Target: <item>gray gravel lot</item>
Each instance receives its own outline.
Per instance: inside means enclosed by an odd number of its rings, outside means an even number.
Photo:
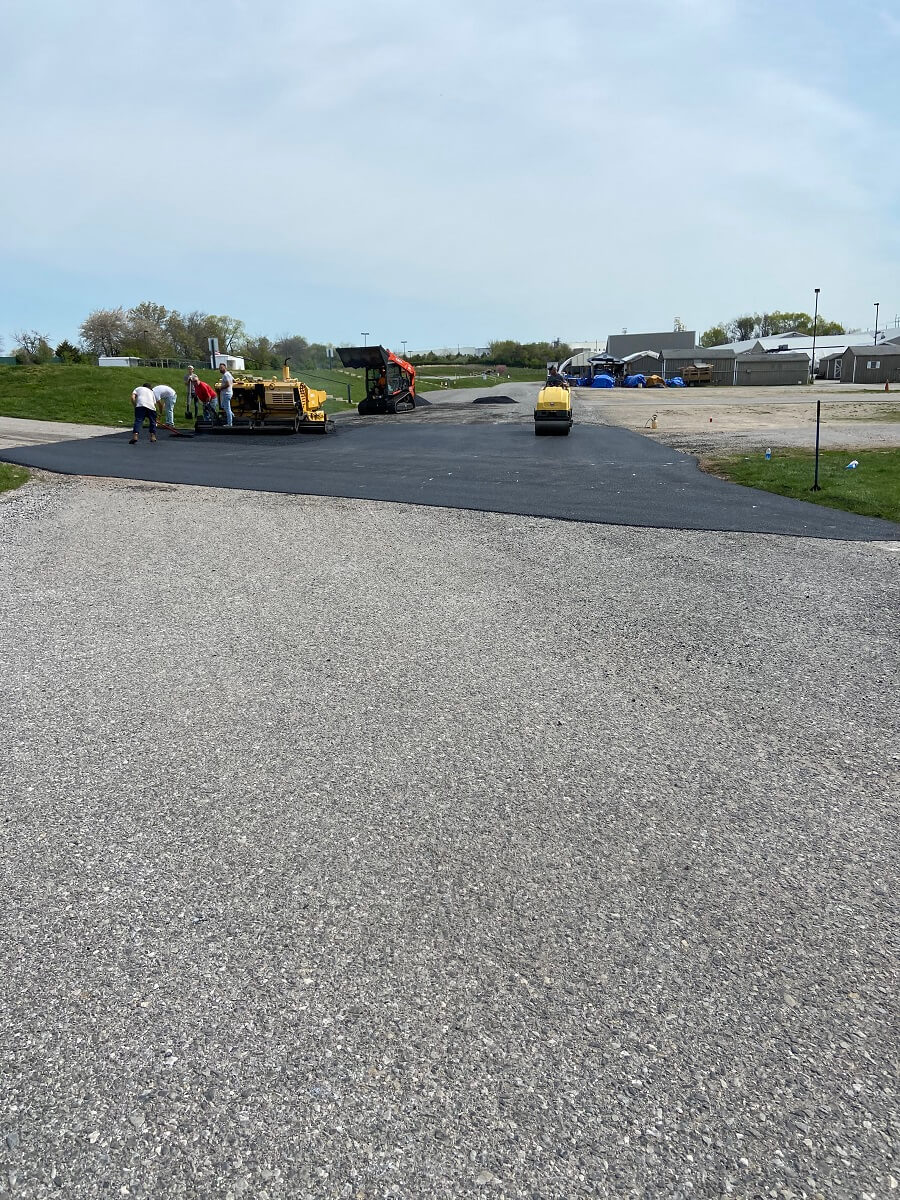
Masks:
[[[898,607],[897,546],[615,527],[358,501],[49,478],[0,500],[0,663],[4,793],[0,880],[0,1196],[193,1197],[886,1197],[897,1187],[896,856]]]

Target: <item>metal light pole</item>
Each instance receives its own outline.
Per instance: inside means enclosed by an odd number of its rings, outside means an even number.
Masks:
[[[815,469],[814,474],[814,483],[811,490],[815,492],[821,490],[818,480],[819,476],[820,419],[821,405],[821,396],[817,394],[816,413]],[[815,348],[817,328],[817,313],[820,288],[816,287],[815,292],[815,310],[811,367],[813,380],[815,377]]]
[[[875,302],[874,306],[875,308],[875,325],[874,340],[873,344],[877,345],[878,330],[879,316],[879,308],[880,306],[879,302]]]
[[[366,331],[361,333],[361,337],[362,335],[364,339],[364,348],[367,344],[366,340],[369,335],[368,331]]]
[[[816,370],[815,356],[817,325],[817,315],[818,301],[820,289],[816,287],[815,292],[815,303],[814,322],[812,348],[811,367],[811,381],[814,381]]]
[[[402,340],[403,354],[404,359],[406,359],[406,350],[407,340]]]

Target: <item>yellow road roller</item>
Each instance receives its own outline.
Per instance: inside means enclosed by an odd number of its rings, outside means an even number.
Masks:
[[[548,434],[568,435],[573,422],[571,398],[568,386],[546,385],[539,391],[534,414],[535,435]]]

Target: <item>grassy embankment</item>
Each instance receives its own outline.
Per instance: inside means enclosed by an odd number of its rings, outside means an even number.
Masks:
[[[182,370],[145,368],[100,368],[92,366],[48,364],[41,366],[0,366],[0,416],[126,427],[132,424],[131,392],[140,383],[169,384],[177,392],[176,424],[186,426],[191,424],[184,419],[185,388]],[[345,398],[347,382],[354,389],[354,404],[362,397],[363,387],[358,372],[302,375],[311,386]],[[198,370],[199,377],[212,385],[218,380],[218,372]],[[342,411],[348,408],[346,401],[336,400],[328,403],[328,411]]]
[[[124,427],[132,424],[131,392],[140,383],[169,384],[177,392],[176,423],[185,427],[183,370],[174,369],[132,368],[100,368],[92,366],[50,364],[39,366],[0,366],[0,416]],[[326,404],[326,412],[340,412],[358,404],[365,394],[363,372],[340,369],[333,371],[299,371],[298,375],[311,387],[325,391],[332,397]],[[419,390],[423,395],[441,387],[441,379],[458,373],[458,379],[445,379],[451,387],[489,388],[505,381],[493,376],[484,381],[480,374],[467,373],[466,368],[430,365],[418,373]],[[506,379],[542,379],[544,373],[512,368]],[[199,370],[198,376],[213,385],[218,378],[218,372]],[[350,405],[346,399],[348,383],[350,387]]]
[[[26,468],[15,465],[0,462],[0,493],[12,490],[22,485],[29,477],[29,472]]]
[[[814,476],[814,454],[806,451],[773,450],[773,457],[768,462],[762,453],[702,458],[701,467],[711,473],[737,483],[826,506],[900,522],[900,449],[867,449],[854,452],[845,450],[819,452],[819,492],[811,492]],[[859,466],[848,471],[847,463],[857,458]]]

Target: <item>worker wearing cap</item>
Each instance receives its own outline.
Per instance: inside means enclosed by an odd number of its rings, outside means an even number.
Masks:
[[[198,380],[193,365],[188,365],[184,376],[184,380],[186,392],[185,398],[186,406],[185,414],[186,418],[190,419],[193,412],[197,410],[196,400],[194,388],[194,383]]]
[[[219,364],[220,380],[217,388],[220,407],[224,412],[226,417],[225,425],[229,427],[233,425],[233,416],[231,406],[233,394],[234,379],[225,363]]]

